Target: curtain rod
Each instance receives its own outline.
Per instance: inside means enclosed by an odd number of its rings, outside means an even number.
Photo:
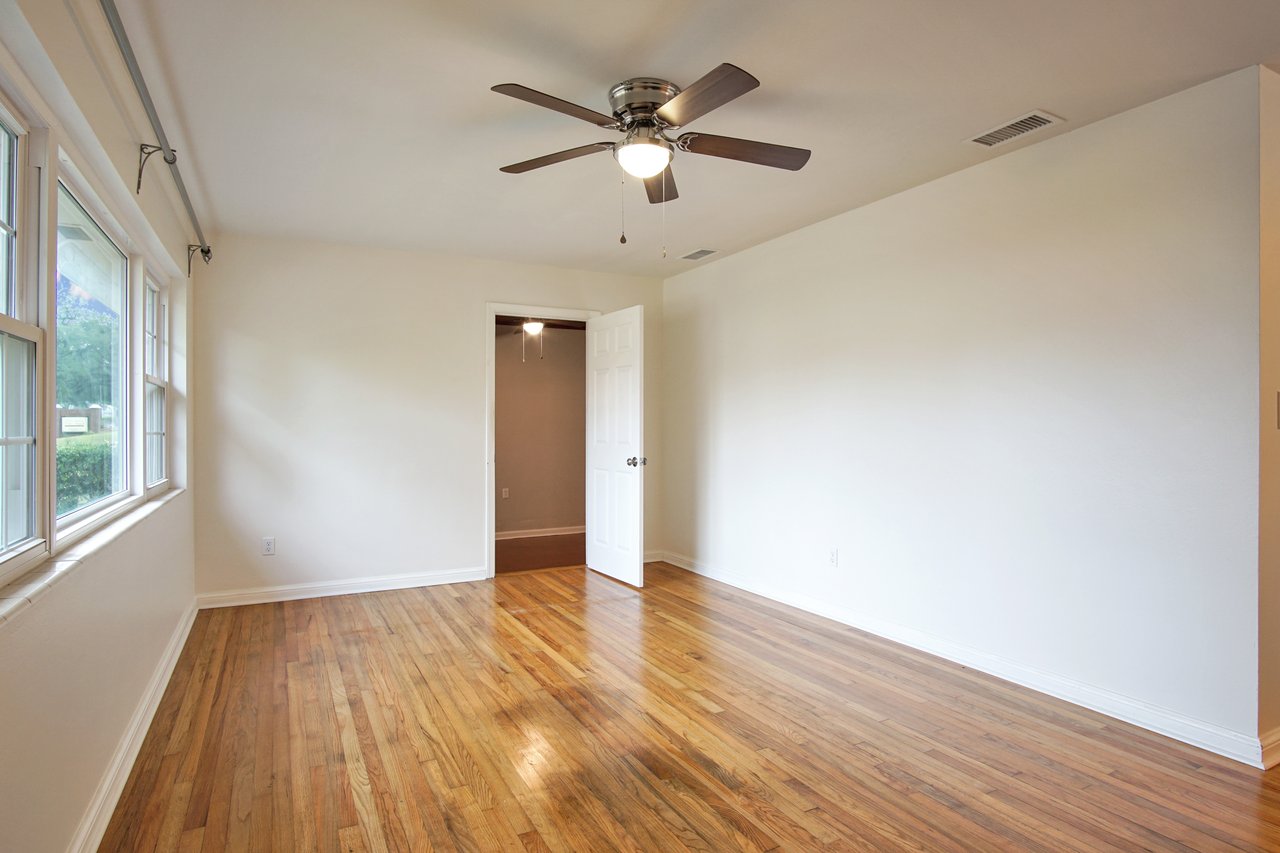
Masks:
[[[169,165],[174,180],[199,241],[198,245],[189,247],[188,270],[190,274],[190,257],[197,249],[206,263],[211,260],[212,250],[205,237],[179,169],[176,154],[170,146],[120,17],[114,0],[100,0],[101,5],[156,137],[165,162]]]

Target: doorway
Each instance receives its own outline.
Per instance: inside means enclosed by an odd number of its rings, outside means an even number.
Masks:
[[[498,314],[494,321],[494,404],[495,574],[518,571],[586,565],[585,496],[586,322],[552,318],[530,313],[522,315]]]
[[[497,380],[496,361],[497,357],[498,317],[530,318],[535,316],[545,321],[551,320],[585,322],[601,313],[593,310],[506,303],[486,303],[485,331],[487,350],[487,389],[485,477],[485,524],[483,532],[486,576],[491,578],[496,575],[497,559],[497,510],[501,492],[496,480],[497,431],[496,424]],[[585,387],[585,374],[579,381]],[[585,421],[585,408],[579,411]],[[526,340],[526,358],[529,351]],[[507,334],[511,334],[509,326]]]
[[[516,318],[519,330],[528,322],[567,321],[585,321],[585,356],[579,382],[586,387],[578,412],[585,429],[579,448],[585,465],[579,487],[584,490],[586,558],[578,563],[634,587],[643,587],[644,521],[644,392],[643,388],[644,346],[643,306],[637,305],[602,315],[599,311],[487,302],[484,333],[487,349],[484,549],[486,578],[496,576],[498,501],[513,499],[515,492],[499,498],[503,486],[498,483],[496,409],[498,317]],[[519,338],[513,327],[511,341],[522,344],[522,366],[530,362],[532,329]],[[521,539],[540,538],[527,535],[530,531],[573,536],[555,528],[523,528],[512,524]],[[544,362],[549,342],[535,341]],[[551,543],[525,543],[531,551]]]

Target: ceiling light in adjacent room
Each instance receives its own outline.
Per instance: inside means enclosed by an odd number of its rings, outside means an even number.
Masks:
[[[526,333],[530,335],[537,335],[541,333],[544,327],[544,323],[540,321],[528,321],[523,324],[523,328]]]

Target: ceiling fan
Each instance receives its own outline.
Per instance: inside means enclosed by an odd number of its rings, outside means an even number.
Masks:
[[[670,165],[675,151],[725,158],[795,171],[803,167],[811,156],[809,150],[743,139],[687,131],[674,139],[667,132],[685,125],[759,86],[757,78],[730,63],[723,63],[684,90],[669,81],[645,77],[629,79],[614,85],[609,92],[610,116],[511,82],[491,87],[493,91],[565,114],[605,129],[623,132],[625,136],[621,141],[593,143],[502,167],[501,172],[520,173],[602,151],[610,150],[626,173],[643,179],[650,203],[658,204],[678,197]]]

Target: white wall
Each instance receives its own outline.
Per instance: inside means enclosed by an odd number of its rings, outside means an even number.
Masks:
[[[1229,751],[1257,741],[1258,327],[1258,77],[1251,68],[807,228],[668,281],[664,289],[666,537],[670,551],[726,579],[929,647]]]
[[[202,593],[353,581],[390,575],[441,574],[482,568],[488,544],[485,528],[486,350],[492,331],[484,304],[494,302],[608,311],[640,303],[647,307],[646,351],[661,353],[659,281],[392,250],[224,235],[206,281],[196,292],[196,385],[202,401],[196,416],[197,536],[197,589]],[[646,370],[648,435],[659,436],[661,385],[655,357]],[[647,483],[647,539],[654,543],[659,535],[660,482],[652,474]],[[277,556],[260,556],[260,539],[277,536]],[[655,437],[647,452],[660,456]]]
[[[1280,760],[1280,74],[1265,68],[1260,69],[1261,236],[1260,323],[1261,366],[1260,399],[1260,531],[1259,554],[1260,686],[1259,731],[1266,745],[1274,744],[1268,752],[1267,760]]]
[[[0,624],[0,830],[0,849],[16,851],[63,851],[68,847],[125,737],[175,633],[186,628],[183,617],[194,604],[193,526],[191,493],[184,493],[90,556],[64,580],[16,616]]]
[[[586,332],[582,330],[546,328],[537,337],[527,336],[519,326],[497,326],[495,341],[495,436],[496,532],[507,532],[582,527],[585,523]]]

